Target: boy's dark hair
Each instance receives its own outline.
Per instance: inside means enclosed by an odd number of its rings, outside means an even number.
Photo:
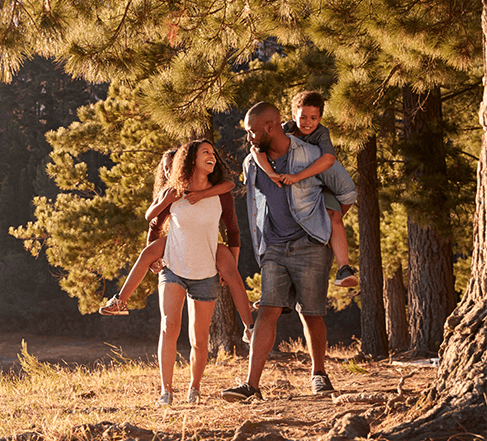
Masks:
[[[292,110],[292,114],[295,115],[299,107],[307,106],[311,106],[319,108],[320,116],[324,115],[323,114],[324,106],[324,100],[320,93],[312,91],[304,91],[300,92],[293,97],[291,104]]]

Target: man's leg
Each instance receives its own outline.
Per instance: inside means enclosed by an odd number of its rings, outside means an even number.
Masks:
[[[325,371],[324,362],[327,344],[326,339],[326,326],[322,317],[320,316],[312,316],[299,314],[302,322],[305,336],[312,361],[312,380],[312,392],[316,395],[326,395],[335,391]]]
[[[325,372],[324,363],[324,359],[326,354],[327,336],[326,326],[322,317],[320,316],[304,316],[300,313],[299,316],[303,325],[303,329],[307,344],[308,349],[312,360],[312,367],[311,371],[313,376],[320,371]]]
[[[282,308],[277,307],[264,306],[260,307],[254,330],[254,336],[251,345],[248,376],[246,381],[257,390],[259,385],[262,372],[269,353],[271,351],[276,339],[276,329],[277,321],[280,316]]]
[[[251,347],[249,365],[249,370],[247,378],[247,382],[239,386],[222,391],[222,398],[229,402],[243,400],[255,395],[256,396],[262,398],[258,387],[267,357],[274,344],[276,336],[276,325],[282,311],[282,307],[260,306],[259,313],[254,328],[254,334],[251,343]]]

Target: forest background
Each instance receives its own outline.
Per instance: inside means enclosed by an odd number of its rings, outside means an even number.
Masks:
[[[359,193],[357,208],[346,219],[353,265],[360,269],[361,289],[347,292],[332,291],[332,306],[340,309],[355,301],[361,306],[361,335],[364,352],[377,356],[408,348],[424,353],[435,353],[442,340],[444,323],[465,290],[468,281],[475,193],[475,172],[481,145],[481,130],[476,118],[482,92],[481,5],[469,1],[455,9],[450,2],[416,3],[377,2],[373,11],[360,2],[292,3],[268,6],[267,13],[225,2],[218,6],[195,2],[190,9],[173,10],[167,5],[128,1],[108,11],[94,3],[90,7],[43,2],[31,16],[41,15],[36,41],[28,30],[29,18],[16,1],[2,9],[2,80],[12,83],[1,85],[2,114],[0,140],[2,150],[0,199],[2,203],[1,238],[2,243],[0,316],[2,329],[35,327],[37,331],[80,332],[77,310],[90,314],[116,292],[145,242],[146,225],[142,215],[149,204],[155,167],[164,151],[186,139],[204,134],[214,138],[223,153],[234,161],[235,179],[239,177],[244,141],[239,122],[244,110],[261,98],[280,106],[285,118],[290,118],[290,98],[300,90],[319,90],[328,101],[323,123],[330,128],[340,161],[355,179]],[[155,287],[155,278],[149,275],[131,300],[131,307],[141,307]],[[113,330],[115,322],[88,315],[82,332]],[[240,268],[244,278],[257,272],[246,238]],[[141,313],[142,321],[118,326],[131,335],[157,326]],[[36,57],[17,72],[22,62],[36,53],[54,58],[56,63]],[[238,212],[242,233],[248,229],[243,205]],[[60,302],[59,286],[78,302]],[[20,239],[37,259],[33,260],[8,232]],[[56,65],[79,79],[71,82]]]

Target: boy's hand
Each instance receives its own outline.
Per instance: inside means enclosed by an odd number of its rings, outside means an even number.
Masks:
[[[186,199],[187,199],[189,203],[193,205],[200,201],[203,197],[202,192],[198,191],[192,191],[186,195]]]
[[[300,179],[294,174],[283,174],[282,177],[281,181],[286,185],[291,185],[296,183],[300,181]]]
[[[269,175],[269,176],[272,181],[281,188],[282,186],[281,182],[282,180],[282,175],[275,173],[277,174]]]

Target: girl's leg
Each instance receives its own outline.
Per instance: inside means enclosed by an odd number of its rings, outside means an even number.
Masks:
[[[191,370],[191,382],[188,390],[195,389],[200,391],[200,383],[206,366],[208,355],[208,348],[209,330],[213,311],[216,301],[197,301],[188,297],[189,334],[189,338],[191,346],[190,362]]]
[[[172,394],[173,391],[172,386],[173,373],[177,355],[177,341],[181,327],[181,318],[186,292],[184,288],[178,284],[173,283],[162,284],[159,288],[159,299],[161,315],[161,322],[160,335],[158,349],[158,357],[163,394],[166,391]]]
[[[235,259],[228,247],[222,244],[218,244],[216,259],[216,266],[222,278],[229,287],[234,303],[244,325],[247,329],[253,322],[250,305],[244,284],[238,271]]]
[[[126,302],[143,280],[151,264],[163,255],[167,237],[163,236],[153,242],[144,249],[139,256],[136,262],[132,268],[120,292],[118,297],[121,302]]]

